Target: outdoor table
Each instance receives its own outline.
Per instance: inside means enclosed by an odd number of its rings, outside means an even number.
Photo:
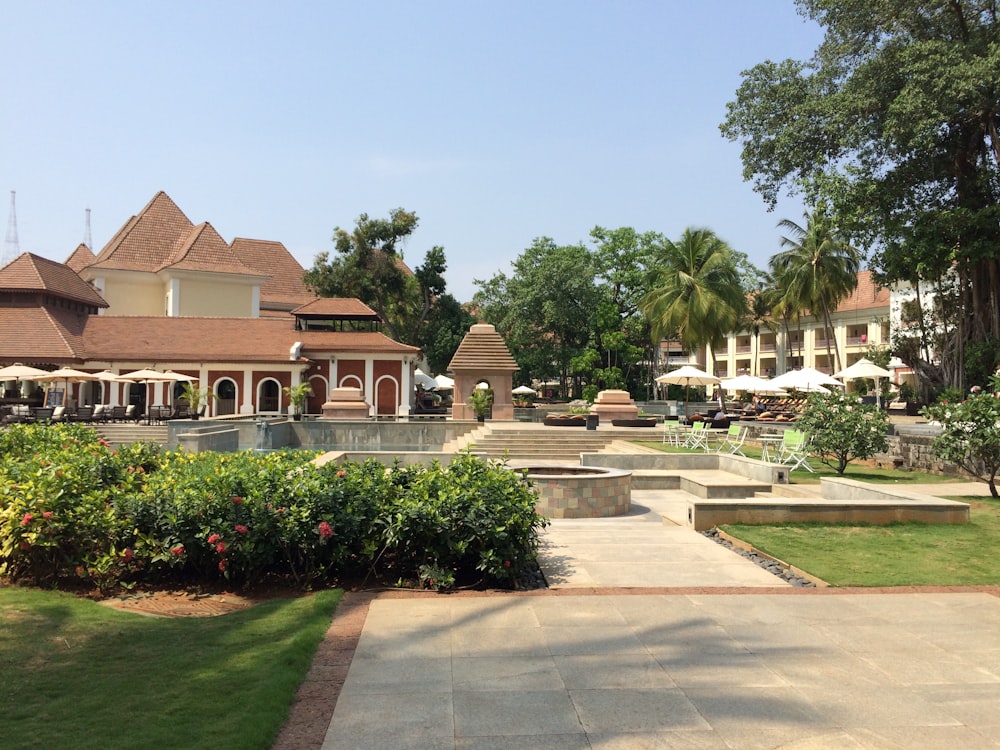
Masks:
[[[774,451],[774,458],[777,459],[778,448],[783,441],[783,437],[779,435],[768,434],[759,436],[759,441],[761,445],[761,460],[766,463],[771,463],[771,452]]]

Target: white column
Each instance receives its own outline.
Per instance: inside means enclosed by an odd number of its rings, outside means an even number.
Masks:
[[[242,392],[243,391],[242,402],[240,409],[240,414],[250,414],[254,413],[253,396],[254,398],[253,385],[252,370],[248,369],[244,371]]]
[[[413,386],[411,380],[412,361],[408,358],[403,358],[402,363],[400,402],[397,409],[398,416],[409,416],[411,408],[411,397],[413,393]]]
[[[375,416],[374,391],[374,372],[373,359],[369,356],[365,361],[365,400],[369,405],[369,416]]]

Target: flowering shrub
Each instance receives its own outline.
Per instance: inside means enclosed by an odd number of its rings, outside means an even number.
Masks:
[[[888,413],[873,405],[866,405],[856,396],[835,390],[827,394],[815,393],[810,395],[803,413],[796,422],[796,427],[807,434],[809,441],[809,450],[818,455],[823,462],[836,470],[838,474],[843,474],[851,459],[867,459],[888,448],[886,437],[889,427]]]
[[[939,403],[924,408],[923,413],[928,419],[941,422],[942,432],[933,442],[932,449],[938,458],[956,465],[970,474],[988,482],[992,497],[998,497],[996,479],[1000,466],[1000,399],[988,393],[976,392],[963,402]],[[1000,377],[995,376],[991,389],[1000,391]]]
[[[546,523],[534,510],[535,494],[516,473],[465,454],[448,466],[387,468],[377,461],[319,466],[309,463],[316,453],[292,450],[265,454],[165,452],[144,443],[114,451],[100,441],[91,427],[72,425],[16,425],[0,433],[0,450],[15,459],[0,466],[0,574],[50,585],[72,576],[107,590],[120,583],[225,580],[248,588],[276,575],[306,585],[344,576],[373,576],[382,580],[418,580],[437,588],[472,582],[512,586],[523,569],[535,563],[538,530]]]

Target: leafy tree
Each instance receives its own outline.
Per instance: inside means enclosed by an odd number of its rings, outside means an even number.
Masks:
[[[863,404],[858,396],[835,390],[828,394],[815,393],[810,395],[803,413],[796,422],[796,426],[808,435],[810,451],[819,455],[822,461],[842,475],[851,460],[872,458],[876,453],[887,451],[886,435],[889,427],[889,417],[887,412],[877,407]]]
[[[493,324],[506,340],[525,377],[543,379],[558,373],[563,394],[568,394],[571,363],[591,342],[594,316],[600,301],[600,294],[595,283],[595,267],[592,255],[584,245],[558,246],[551,238],[537,238],[513,263],[513,277],[499,273],[487,281],[475,281],[481,290],[473,297],[485,320]],[[574,393],[578,393],[580,383],[578,377],[574,383]]]
[[[830,346],[835,334],[830,312],[856,288],[860,261],[860,254],[838,234],[824,210],[820,208],[811,215],[807,213],[804,227],[786,219],[778,224],[790,233],[792,237],[782,237],[781,244],[786,249],[773,256],[770,262],[772,274],[786,302],[800,314],[805,310],[821,312],[826,334],[828,361],[832,364],[836,353],[836,370],[842,369],[839,346]]]
[[[332,259],[327,252],[320,253],[304,278],[306,285],[322,297],[350,297],[359,299],[374,309],[384,321],[388,334],[396,340],[416,346],[421,338],[421,331],[438,299],[445,291],[446,260],[443,248],[436,246],[427,251],[423,264],[412,271],[404,263],[401,251],[402,244],[417,228],[419,220],[415,213],[398,208],[391,211],[387,219],[372,218],[365,214],[360,215],[352,232],[335,227],[333,241],[338,255]]]
[[[666,240],[656,254],[648,281],[649,290],[640,301],[640,309],[649,321],[654,342],[666,338],[678,338],[690,351],[708,345],[715,360],[715,349],[729,333],[736,329],[745,316],[746,300],[730,247],[710,230],[687,228],[677,242]]]
[[[741,143],[744,175],[772,208],[780,191],[803,191],[813,203],[825,198],[843,231],[876,251],[873,267],[885,282],[935,283],[947,274],[955,274],[958,301],[944,347],[938,349],[941,364],[962,363],[968,342],[1000,339],[1000,257],[996,252],[1000,235],[1000,22],[995,0],[796,0],[800,13],[824,28],[824,41],[810,60],[764,61],[746,72],[721,128],[725,137]],[[943,379],[956,386],[962,385],[961,365],[944,372]]]
[[[417,343],[421,348],[432,372],[444,372],[448,366],[462,340],[476,320],[451,294],[445,293],[436,299],[436,303],[431,307],[426,323],[423,327]]]
[[[923,415],[942,424],[942,433],[934,439],[932,448],[938,458],[956,465],[970,474],[987,482],[993,497],[999,497],[996,479],[1000,466],[1000,398],[988,392],[978,392],[961,402],[938,402],[923,409]],[[991,388],[995,392],[1000,390],[1000,376],[993,376]]]
[[[749,297],[746,320],[746,324],[755,342],[756,357],[753,364],[753,375],[759,375],[759,354],[760,350],[759,341],[760,334],[764,331],[775,333],[779,327],[774,316],[774,309],[777,303],[779,294],[777,288],[770,284],[770,279],[768,276]]]

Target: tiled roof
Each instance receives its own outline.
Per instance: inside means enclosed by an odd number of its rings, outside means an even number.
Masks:
[[[83,345],[88,359],[104,361],[116,360],[162,362],[179,361],[218,362],[288,362],[292,345],[301,341],[303,356],[309,356],[309,352],[344,352],[413,354],[419,350],[394,341],[380,333],[356,332],[295,331],[289,318],[226,318],[91,316],[85,329]]]
[[[208,272],[264,276],[242,262],[209,222],[203,222],[191,230],[177,245],[172,253],[156,270],[190,270]]]
[[[38,362],[47,363],[75,363],[83,360],[83,331],[88,321],[98,318],[73,311],[43,307],[10,307],[0,309],[0,361],[19,361],[29,364]]]
[[[92,264],[96,260],[96,256],[86,244],[81,243],[64,263],[74,271],[78,273],[84,268]]]
[[[0,290],[18,292],[47,292],[53,295],[101,308],[107,308],[108,304],[95,289],[68,266],[30,253],[23,253],[0,270]]]
[[[92,267],[96,270],[102,268],[153,272],[164,264],[176,250],[178,245],[189,235],[194,225],[164,192],[160,190],[138,215],[132,217],[118,232],[101,251]]]
[[[886,288],[878,288],[873,280],[871,271],[860,271],[857,276],[858,282],[857,287],[852,294],[840,302],[837,308],[837,312],[849,312],[854,310],[884,307],[888,307],[890,302],[890,291]]]
[[[491,324],[476,324],[471,327],[456,351],[448,367],[450,371],[467,370],[484,370],[517,371],[519,368],[502,338]]]
[[[283,303],[295,306],[304,304],[316,298],[315,294],[307,288],[303,280],[304,269],[281,242],[240,238],[235,238],[231,244],[232,249],[241,262],[260,273],[269,277],[261,289],[261,298],[262,306],[266,303]]]
[[[319,298],[293,310],[293,314],[305,317],[325,317],[344,319],[378,319],[377,313],[371,308],[356,298]]]

